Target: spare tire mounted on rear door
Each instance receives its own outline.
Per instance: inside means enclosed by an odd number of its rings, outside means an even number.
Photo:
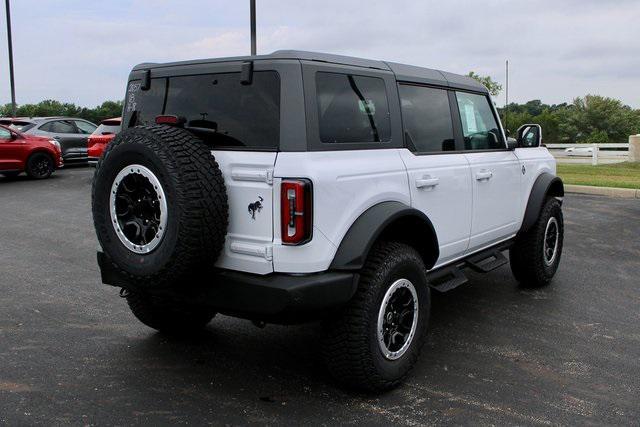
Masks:
[[[92,207],[97,236],[104,252],[116,268],[139,286],[156,287],[185,286],[188,279],[211,268],[222,250],[228,223],[228,211],[227,196],[223,176],[209,148],[193,134],[183,129],[160,125],[124,129],[109,145],[97,168],[92,189]]]

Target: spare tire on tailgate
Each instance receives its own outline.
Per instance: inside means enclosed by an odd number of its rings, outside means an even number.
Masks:
[[[209,148],[188,130],[162,125],[129,128],[120,133],[109,145],[98,165],[92,186],[92,210],[97,237],[108,260],[136,286],[164,288],[178,284],[185,287],[189,279],[211,268],[222,250],[228,224],[228,202],[223,176]]]

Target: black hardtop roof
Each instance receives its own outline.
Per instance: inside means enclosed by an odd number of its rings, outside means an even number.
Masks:
[[[132,71],[136,71],[177,66],[183,66],[212,63],[288,59],[324,62],[332,64],[352,66],[391,71],[395,74],[397,80],[458,88],[482,92],[488,91],[481,83],[470,77],[438,70],[409,65],[355,57],[308,51],[292,50],[279,50],[270,54],[262,55],[229,57],[204,59],[165,63],[144,63],[136,65]]]

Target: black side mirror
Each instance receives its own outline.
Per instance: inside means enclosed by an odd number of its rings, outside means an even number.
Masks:
[[[517,139],[518,147],[531,148],[539,147],[542,143],[542,130],[540,125],[536,124],[525,124],[518,128],[517,133]]]

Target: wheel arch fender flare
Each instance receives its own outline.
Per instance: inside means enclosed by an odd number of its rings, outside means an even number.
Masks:
[[[560,197],[564,197],[564,186],[561,178],[546,172],[539,175],[534,184],[530,193],[521,227],[519,233],[523,233],[528,231],[534,225],[540,214],[542,207],[547,196]]]
[[[439,249],[436,231],[431,221],[423,212],[399,202],[389,201],[374,205],[361,214],[353,223],[341,241],[330,268],[338,270],[358,270],[362,268],[374,243],[382,238],[406,243],[414,247],[421,255],[428,270],[434,266],[439,256]]]

